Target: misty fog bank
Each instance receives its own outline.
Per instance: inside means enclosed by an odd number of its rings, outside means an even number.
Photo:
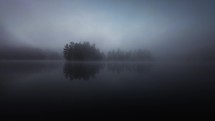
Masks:
[[[78,42],[88,41],[95,44],[104,54],[108,54],[108,51],[118,49],[125,51],[144,49],[149,50],[157,61],[162,60],[166,61],[170,60],[177,61],[214,61],[215,43],[215,22],[215,1],[213,0],[161,0],[150,1],[140,0],[125,0],[121,1],[111,0],[59,0],[35,1],[23,0],[19,1],[15,0],[0,0],[0,59],[54,59],[63,58],[63,48],[65,44],[71,41]]]

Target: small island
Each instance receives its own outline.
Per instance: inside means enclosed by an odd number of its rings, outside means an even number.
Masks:
[[[102,53],[98,48],[97,49],[95,44],[89,44],[91,43],[84,41],[86,42],[78,42],[80,43],[70,42],[70,43],[65,45],[63,55],[64,53],[64,56],[65,60],[70,61],[100,61],[104,60],[109,61],[149,61],[153,60],[153,57],[149,50],[144,50],[140,49],[131,51],[123,51],[119,49],[115,50],[112,50],[106,53],[106,55],[103,51]]]

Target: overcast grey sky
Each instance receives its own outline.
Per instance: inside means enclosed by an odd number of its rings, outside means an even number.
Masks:
[[[211,46],[214,44],[215,12],[215,0],[0,0],[0,27],[1,43],[7,43],[8,41],[12,41],[16,43],[23,43],[41,48],[47,48],[57,50],[61,50],[65,44],[71,41],[89,41],[96,44],[100,49],[107,50],[114,48],[130,49],[137,48],[145,48],[155,52],[161,52],[165,53],[169,52],[182,53],[195,48]]]

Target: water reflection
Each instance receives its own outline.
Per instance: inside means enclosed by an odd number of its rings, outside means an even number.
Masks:
[[[63,71],[66,79],[73,80],[89,80],[95,78],[97,74],[101,71],[104,72],[104,70],[109,71],[107,72],[120,73],[129,72],[140,73],[144,73],[149,72],[150,68],[151,68],[151,64],[137,63],[97,63],[79,62],[72,62],[70,63],[68,62],[64,64],[64,66]]]
[[[53,62],[49,62],[31,61],[17,61],[19,62],[13,61],[15,62],[1,62],[0,65],[0,79],[3,80],[11,80],[16,79],[14,80],[21,79],[22,79],[26,77],[34,74],[39,73],[44,70],[49,71],[52,69],[58,68],[56,67],[59,65]]]
[[[149,110],[158,111],[157,113],[164,112],[168,114],[169,111],[176,111],[181,108],[180,112],[186,111],[205,111],[210,109],[214,109],[214,105],[215,99],[214,95],[215,91],[215,76],[214,74],[215,68],[214,64],[167,63],[123,63],[111,62],[89,63],[84,62],[82,63],[47,62],[0,62],[0,92],[0,105],[2,109],[7,109],[8,114],[15,113],[32,113],[36,112],[40,113],[49,112],[70,112],[74,114],[77,110],[86,111],[87,113],[92,112],[92,115],[107,110],[120,112],[124,111],[130,113],[131,110],[138,110],[143,111],[140,113],[148,112]],[[92,80],[91,82],[77,81],[68,81],[69,79],[74,80]]]
[[[64,66],[64,74],[67,79],[72,80],[88,80],[92,78],[95,78],[95,76],[100,70],[101,69],[104,67],[103,64],[99,63],[83,63],[79,62],[81,63],[65,63]]]
[[[140,73],[144,73],[149,71],[151,67],[151,64],[139,63],[108,63],[107,66],[108,71],[119,73],[128,71],[131,72]]]

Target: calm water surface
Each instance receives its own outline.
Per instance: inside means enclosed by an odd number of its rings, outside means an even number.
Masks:
[[[54,61],[13,61],[11,62],[0,62],[0,81],[1,94],[0,96],[1,106],[4,113],[34,113],[47,113],[84,114],[104,116],[105,115],[145,115],[152,114],[154,115],[174,113],[214,113],[215,93],[215,64],[211,63],[162,63],[154,62],[150,63],[114,62],[70,62],[70,63]]]

